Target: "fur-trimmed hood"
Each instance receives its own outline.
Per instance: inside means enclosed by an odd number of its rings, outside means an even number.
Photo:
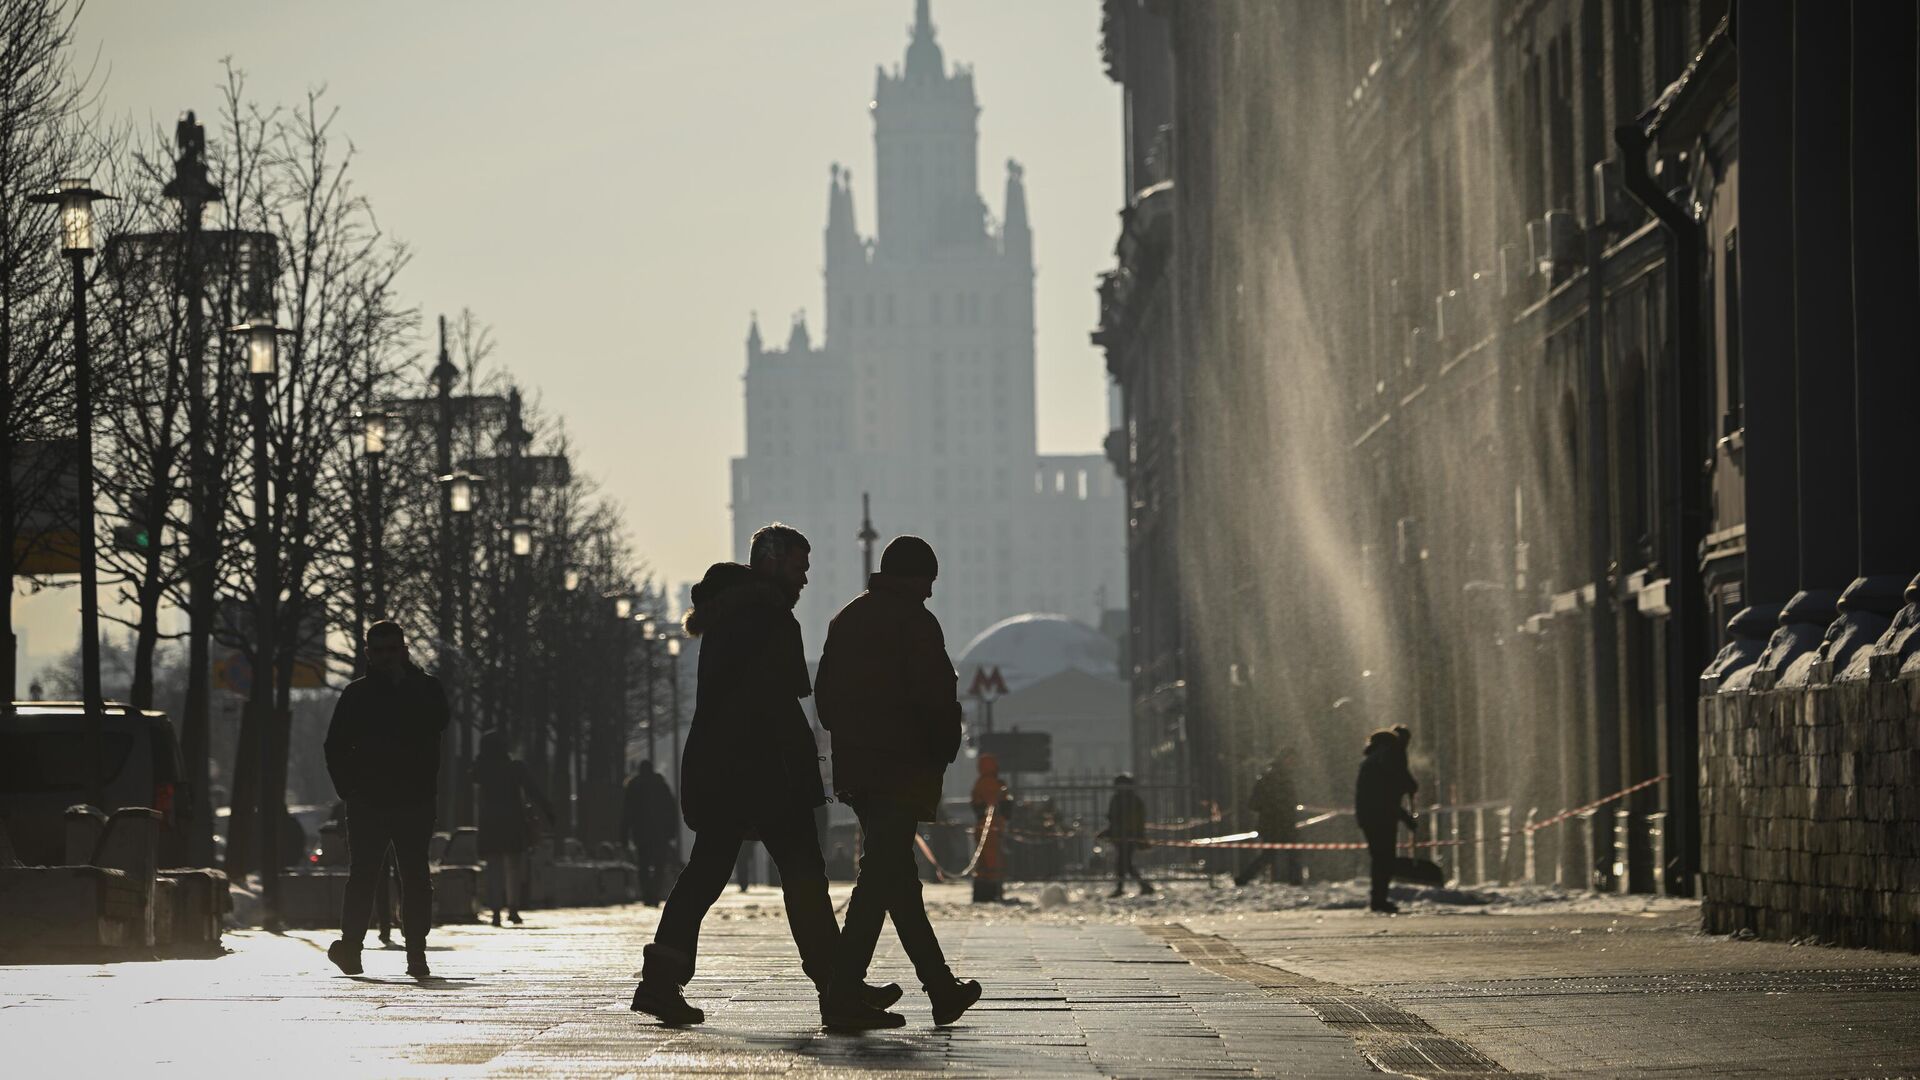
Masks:
[[[794,603],[778,585],[745,564],[721,561],[712,565],[703,578],[691,591],[692,606],[684,617],[683,626],[689,636],[699,636],[742,611],[762,607],[784,612],[790,612]]]

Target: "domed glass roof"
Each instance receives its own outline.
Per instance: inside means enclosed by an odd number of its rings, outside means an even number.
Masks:
[[[1115,643],[1097,630],[1064,615],[1033,613],[1010,617],[987,628],[966,645],[957,662],[961,694],[967,693],[977,670],[998,668],[1010,691],[1017,691],[1035,682],[1071,669],[1111,678],[1118,678],[1118,650]]]

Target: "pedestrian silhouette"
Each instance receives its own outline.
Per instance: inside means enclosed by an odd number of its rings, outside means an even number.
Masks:
[[[1259,841],[1271,843],[1289,843],[1293,840],[1297,807],[1295,794],[1283,755],[1277,754],[1256,780],[1249,794],[1248,806],[1254,815]],[[1291,884],[1299,883],[1296,851],[1267,849],[1261,851],[1235,876],[1236,885],[1245,885],[1262,872]]]
[[[822,727],[832,733],[834,788],[859,819],[864,842],[827,993],[821,999],[822,1022],[833,1030],[860,1030],[904,1025],[904,1016],[871,1007],[862,994],[882,923],[889,917],[930,1001],[936,1025],[951,1024],[981,996],[977,981],[959,981],[948,966],[925,909],[914,851],[917,823],[935,819],[945,768],[957,757],[962,735],[956,676],[938,619],[924,606],[939,572],[935,552],[922,538],[903,534],[888,544],[865,592],[848,603],[831,621],[816,677],[816,706]]]
[[[439,681],[411,663],[401,626],[383,619],[368,628],[365,639],[368,675],[349,684],[338,698],[324,746],[327,771],[346,806],[350,868],[343,906],[340,939],[328,947],[328,958],[346,974],[360,974],[362,949],[378,880],[391,848],[401,885],[402,921],[409,975],[423,980],[431,975],[424,949],[432,918],[432,891],[427,852],[432,833],[441,736],[450,719],[446,695]]]
[[[977,777],[970,793],[970,804],[976,816],[976,842],[978,849],[972,893],[973,903],[997,902],[1003,899],[1005,866],[1002,845],[1010,799],[1007,785],[999,776],[996,755],[983,751],[977,758]]]
[[[477,787],[477,849],[485,864],[493,927],[500,927],[503,901],[508,913],[507,920],[516,925],[523,923],[518,908],[526,878],[526,854],[535,841],[536,823],[530,818],[536,806],[551,828],[554,818],[552,806],[544,791],[533,781],[525,763],[510,754],[508,734],[498,729],[483,733],[474,765],[474,780]]]
[[[1384,913],[1398,913],[1398,907],[1387,898],[1394,867],[1398,825],[1404,822],[1409,829],[1416,827],[1416,819],[1402,804],[1402,800],[1418,787],[1407,766],[1404,740],[1393,731],[1379,730],[1370,736],[1356,779],[1355,814],[1368,846],[1371,875],[1370,910]]]
[[[749,565],[716,563],[692,590],[693,606],[684,620],[687,634],[703,638],[698,663],[695,709],[682,759],[680,805],[686,825],[695,832],[693,850],[666,903],[652,943],[645,948],[642,975],[630,1007],[672,1025],[700,1023],[705,1013],[684,1000],[683,988],[694,974],[699,933],[704,916],[726,886],[742,842],[752,833],[764,844],[779,869],[788,919],[804,970],[820,992],[826,991],[838,933],[812,810],[825,802],[813,733],[799,700],[812,694],[800,627],[791,612],[808,580],[810,545],[796,529],[775,523],[754,533]],[[901,992],[897,986],[868,989],[871,1001],[889,1005]]]
[[[1138,883],[1140,895],[1152,895],[1156,890],[1140,873],[1135,864],[1135,854],[1145,835],[1145,805],[1135,790],[1133,777],[1125,772],[1115,777],[1107,814],[1108,824],[1103,834],[1114,844],[1116,883],[1109,897],[1116,898],[1124,895],[1127,877],[1131,877]]]
[[[647,906],[659,906],[661,879],[673,861],[679,835],[679,810],[674,796],[665,779],[655,769],[652,760],[643,760],[625,787],[623,799],[623,829],[626,841],[633,849],[640,876],[642,901]]]

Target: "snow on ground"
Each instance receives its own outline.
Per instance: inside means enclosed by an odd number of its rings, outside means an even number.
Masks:
[[[1262,883],[1236,886],[1224,875],[1210,883],[1199,880],[1157,881],[1154,894],[1142,895],[1131,884],[1123,897],[1111,898],[1111,881],[1019,882],[1007,885],[1004,902],[973,904],[969,882],[924,885],[924,896],[934,922],[962,920],[1071,922],[1089,920],[1156,923],[1173,919],[1281,911],[1365,910],[1369,891],[1366,879],[1299,886]],[[1623,914],[1682,912],[1697,909],[1697,900],[1673,897],[1572,892],[1554,886],[1490,885],[1471,888],[1394,885],[1391,896],[1405,916],[1444,914],[1564,913]],[[708,918],[784,918],[777,890],[762,886],[747,895],[732,894]],[[833,888],[836,904],[844,907],[848,886],[837,882]]]

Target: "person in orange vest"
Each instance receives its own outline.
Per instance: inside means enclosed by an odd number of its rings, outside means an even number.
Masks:
[[[1002,899],[1005,868],[1002,848],[1008,800],[1008,787],[999,777],[996,756],[990,753],[981,753],[978,758],[979,775],[971,791],[971,803],[978,819],[985,826],[989,808],[996,808],[976,865],[972,898],[975,903],[996,902]],[[982,844],[976,828],[976,844]]]

